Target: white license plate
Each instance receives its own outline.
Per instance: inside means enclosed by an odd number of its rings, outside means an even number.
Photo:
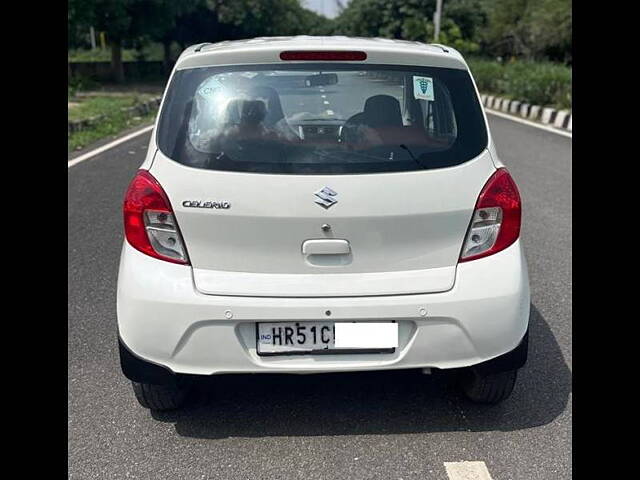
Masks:
[[[313,352],[326,353],[330,351],[337,353],[344,351],[373,350],[388,351],[398,347],[398,324],[394,322],[303,322],[291,322],[257,323],[257,354],[306,353]]]

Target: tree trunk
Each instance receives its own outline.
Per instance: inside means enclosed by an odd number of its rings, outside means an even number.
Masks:
[[[124,72],[122,60],[122,45],[120,40],[111,40],[111,64],[112,74],[114,79],[116,83],[124,83]]]
[[[171,44],[171,40],[165,40],[161,43],[163,43],[163,67],[165,75],[168,75],[170,72],[171,64],[170,66],[171,60],[171,48],[170,50]]]

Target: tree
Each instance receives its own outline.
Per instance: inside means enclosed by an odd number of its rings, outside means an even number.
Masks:
[[[429,42],[433,41],[434,31],[433,20],[436,4],[435,0],[352,0],[341,12],[336,21],[335,32],[350,35],[372,37],[382,37]],[[444,5],[444,15],[441,32],[441,41],[465,52],[475,51],[480,47],[473,39],[477,29],[486,19],[480,0],[447,0]]]
[[[508,56],[522,56],[528,59],[551,58],[557,60],[570,61],[571,57],[572,18],[570,0],[485,0],[485,7],[487,11],[488,19],[487,25],[482,34],[482,38],[487,50],[495,55]]]
[[[323,36],[326,35],[331,35],[333,31],[333,22],[329,18],[307,9],[300,7],[298,15],[298,21],[294,28],[300,33],[296,34],[319,35]]]
[[[336,25],[334,32],[352,36],[373,37],[403,38],[403,32],[412,38],[424,31],[424,20],[433,14],[435,7],[435,0],[410,0],[406,1],[396,0],[352,0],[341,12],[335,21]]]
[[[122,63],[122,46],[124,39],[132,37],[131,26],[132,19],[131,10],[131,6],[136,3],[136,0],[93,0],[91,3],[93,7],[91,23],[97,30],[106,32],[107,41],[111,50],[111,66],[114,79],[117,82],[124,82],[124,71]]]
[[[172,2],[160,0],[70,0],[69,9],[69,27],[75,29],[79,28],[88,29],[91,25],[98,31],[105,32],[111,51],[111,66],[113,78],[117,82],[124,82],[124,71],[122,61],[122,50],[124,42],[132,42],[149,33],[149,30],[154,28],[154,17],[158,16],[159,25],[165,25],[166,17],[161,15],[164,10],[170,8]],[[178,4],[182,2],[174,2]]]
[[[68,7],[68,48],[75,48],[86,45],[84,38],[89,28],[93,12],[91,5],[85,1],[79,0],[69,0]]]
[[[467,39],[477,42],[480,30],[486,26],[487,22],[487,12],[483,4],[482,0],[445,0],[443,6],[443,16],[447,19],[449,19],[459,28],[461,37]]]
[[[137,17],[142,19],[134,27],[135,31],[146,32],[146,38],[163,43],[165,68],[169,68],[171,43],[175,41],[183,48],[191,44],[263,36],[309,34],[326,34],[330,32],[330,20],[302,7],[299,0],[235,0],[231,2],[227,0],[183,0],[179,2],[172,0],[148,0],[139,4],[141,12]]]
[[[571,62],[571,44],[572,20],[570,0],[445,0],[444,5],[440,42],[448,44],[465,53],[481,52],[495,56],[520,56],[530,59],[546,58]],[[393,38],[428,42],[433,41],[433,16],[436,0],[352,0],[340,12],[334,23],[334,33],[357,36]]]
[[[111,62],[113,77],[118,83],[124,81],[122,54],[123,45],[138,47],[151,41],[163,43],[165,72],[170,68],[171,43],[176,42],[183,48],[190,44],[262,36],[311,34],[327,34],[331,32],[331,20],[302,7],[299,0],[69,0],[68,18],[69,38],[69,48],[80,45],[83,37],[92,25],[96,30],[105,32],[111,51]]]
[[[233,38],[247,38],[263,36],[275,36],[309,34],[315,29],[320,33],[324,29],[328,30],[329,20],[302,7],[299,0],[236,0],[232,2],[223,2],[218,0],[214,2],[210,0],[209,3],[216,3],[219,10],[221,22],[229,24],[234,27]]]
[[[164,71],[168,73],[171,61],[171,45],[184,29],[184,23],[190,24],[191,14],[196,12],[202,17],[208,17],[214,14],[207,8],[205,0],[142,0],[134,3],[131,9],[132,19],[132,31],[139,34],[138,41],[143,44],[153,40],[163,45],[163,55]]]
[[[531,33],[533,42],[537,47],[536,52],[537,56],[543,54],[545,57],[570,63],[572,56],[572,12],[570,0],[540,0],[536,2],[531,14]]]
[[[80,0],[69,0],[68,7],[68,48],[75,48],[84,44],[83,37],[89,27],[93,12],[91,5],[84,1]],[[68,60],[68,79],[70,79],[72,74],[71,70],[71,66]]]

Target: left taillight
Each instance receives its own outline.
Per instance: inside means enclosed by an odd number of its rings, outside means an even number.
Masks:
[[[464,262],[481,258],[500,252],[510,246],[519,238],[521,222],[521,199],[516,185],[508,171],[504,168],[499,168],[488,180],[479,195],[463,246],[459,261]]]
[[[140,170],[131,182],[125,195],[123,208],[125,236],[129,244],[138,250],[152,257],[179,264],[188,264],[188,258],[182,237],[179,230],[175,216],[169,201],[159,182],[147,170]]]

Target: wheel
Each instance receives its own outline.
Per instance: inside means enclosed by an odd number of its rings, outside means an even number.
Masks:
[[[485,375],[481,375],[471,368],[464,372],[460,380],[460,386],[465,395],[473,402],[489,404],[496,404],[508,398],[511,394],[515,385],[517,374],[517,370],[513,370]]]
[[[158,385],[143,383],[132,381],[133,390],[137,400],[144,408],[161,411],[177,409],[183,405],[188,392],[188,388],[186,384],[179,383],[167,385]]]

